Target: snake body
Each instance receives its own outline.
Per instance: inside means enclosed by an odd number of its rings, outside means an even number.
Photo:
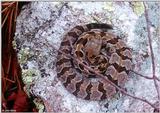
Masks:
[[[97,72],[104,75],[108,79],[118,86],[123,86],[128,77],[129,70],[131,69],[132,61],[131,51],[120,37],[114,35],[114,34],[107,32],[107,31],[112,29],[112,26],[107,24],[92,23],[84,25],[78,25],[71,29],[64,37],[61,43],[60,48],[58,52],[56,65],[57,71],[57,75],[58,79],[62,82],[64,86],[69,92],[78,97],[87,100],[101,100],[112,97],[116,92],[117,94],[117,89],[113,86],[108,83],[103,79],[99,77],[79,63],[76,59],[81,62],[87,66],[92,68]]]

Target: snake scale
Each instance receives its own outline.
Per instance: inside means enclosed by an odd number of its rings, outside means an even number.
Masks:
[[[117,93],[117,89],[113,86],[108,83],[103,79],[89,70],[88,70],[81,64],[74,59],[78,59],[81,62],[87,66],[92,68],[97,72],[104,75],[104,76],[115,84],[121,87],[124,86],[125,81],[128,79],[128,74],[132,67],[132,58],[131,51],[120,37],[108,32],[108,30],[113,30],[112,26],[107,24],[101,23],[91,23],[83,25],[78,25],[73,28],[67,33],[65,35],[61,43],[60,48],[58,52],[56,65],[57,73],[57,78],[62,82],[64,86],[69,92],[78,97],[87,100],[102,100],[110,97]]]

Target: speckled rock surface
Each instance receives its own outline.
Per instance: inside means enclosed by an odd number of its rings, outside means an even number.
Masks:
[[[140,2],[65,2],[67,3],[59,2],[32,2],[24,7],[17,19],[17,23],[15,37],[16,46],[18,54],[19,61],[22,68],[23,79],[29,92],[41,98],[44,102],[47,111],[58,112],[90,112],[95,113],[102,112],[100,113],[111,112],[152,112],[154,109],[147,104],[133,99],[124,95],[120,94],[115,95],[115,97],[111,99],[107,99],[103,101],[88,101],[77,98],[66,90],[61,83],[56,77],[56,73],[55,66],[57,51],[59,47],[64,34],[77,24],[84,24],[94,22],[101,22],[111,24],[115,27],[113,32],[122,37],[123,40],[125,40],[128,46],[133,49],[133,54],[134,70],[146,76],[152,76],[151,61],[150,52],[148,42],[146,27],[146,23],[144,15],[144,5]],[[129,79],[130,80],[126,83],[125,87],[129,93],[139,97],[144,98],[148,100],[153,103],[157,100],[157,94],[152,80],[148,80],[140,77],[130,72]],[[153,51],[155,55],[156,69],[156,74],[160,79],[160,56],[160,35],[160,15],[158,11],[160,10],[160,4],[155,2],[148,2],[149,14],[149,18],[151,22],[151,31],[152,39]]]

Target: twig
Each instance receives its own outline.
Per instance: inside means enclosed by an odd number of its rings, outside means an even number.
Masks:
[[[65,3],[63,3],[58,12],[58,16],[59,18],[61,14],[64,7],[65,6],[69,5],[68,4],[67,2]]]
[[[72,56],[67,54],[60,50],[57,51],[64,55],[68,57],[73,59],[74,60],[75,60],[82,65],[88,70],[96,74],[96,76],[97,74],[99,78],[100,77],[110,84],[116,88],[121,92],[124,94],[137,100],[139,100],[148,104],[154,108],[157,109],[156,106],[145,99],[140,98],[133,95],[129,94],[123,89],[116,85],[111,81],[109,79],[105,79],[107,78],[103,75],[97,72],[93,69],[87,66],[78,59],[77,59],[74,57],[75,55]],[[48,42],[49,46],[50,46],[54,48],[53,45],[52,45],[49,43]],[[70,42],[70,45],[73,49],[72,43],[71,45],[71,40]]]
[[[151,51],[151,56],[152,66],[153,78],[155,87],[157,91],[158,96],[158,100],[160,104],[160,102],[160,87],[159,89],[158,84],[156,80],[155,69],[155,63],[154,59],[155,61],[153,50],[152,48],[151,35],[149,23],[148,10],[147,11],[146,6],[144,2],[143,3],[145,11],[145,15],[147,27],[148,38],[150,51]],[[160,106],[159,104],[159,108],[158,108],[160,111]]]
[[[7,14],[5,16],[4,20],[3,20],[1,28],[3,27],[5,23],[8,18],[8,16],[10,12],[10,9],[7,13],[6,11]]]
[[[1,6],[2,5],[3,6],[7,6],[12,3],[11,1],[9,2],[2,2]]]
[[[4,9],[2,10],[1,14],[7,10],[8,10],[9,6],[10,7],[15,3],[17,2],[14,2],[6,4],[9,5]]]
[[[13,81],[5,77],[2,77],[2,79],[4,79],[12,83],[15,83],[15,81]]]
[[[14,15],[14,19],[15,21],[18,15],[18,5],[19,5],[17,1],[15,5]],[[14,27],[16,23],[17,22],[14,22]]]
[[[15,20],[13,20],[14,10],[14,6],[11,10],[11,12],[8,18],[8,27],[9,25],[8,33],[9,37],[8,35],[8,48],[10,51],[10,47],[12,40],[11,41],[12,33],[13,26],[12,26],[15,22]]]
[[[3,87],[2,88],[2,92],[4,92],[6,89],[6,84],[5,80],[2,80]],[[0,76],[4,77],[5,75],[4,70],[2,65],[1,72],[2,75]],[[2,94],[3,94],[4,93],[2,93]]]
[[[153,104],[147,100],[145,99],[140,98],[133,95],[129,94],[123,89],[116,85],[111,81],[109,79],[105,79],[107,78],[103,75],[97,72],[93,69],[87,66],[79,60],[70,55],[67,54],[60,50],[56,50],[59,52],[64,55],[73,59],[74,60],[75,60],[82,65],[87,69],[92,72],[94,73],[103,79],[110,84],[116,88],[122,93],[137,100],[141,101],[148,104],[152,107],[156,109],[158,108]],[[48,43],[49,46],[54,48],[52,44]],[[70,44],[71,48],[73,48],[72,43],[71,45],[71,41]]]
[[[122,93],[137,100],[141,101],[148,104],[152,107],[156,109],[158,109],[155,105],[148,101],[148,100],[137,97],[128,93],[122,88],[121,88],[113,83],[113,82],[108,79],[105,79],[107,78],[103,75],[97,72],[93,69],[87,66],[79,60],[74,57],[74,55],[72,56],[73,55],[69,55],[60,50],[57,50],[57,51],[66,56],[73,59],[74,60],[75,60],[80,64],[84,66],[85,68],[94,73],[103,79],[110,84],[116,88]],[[48,43],[49,46],[54,48],[52,44]],[[70,43],[71,48],[73,48],[72,43],[71,45],[71,40]]]
[[[116,85],[111,81],[109,79],[105,79],[107,78],[103,75],[97,72],[93,69],[87,66],[78,59],[75,59],[73,56],[66,54],[60,50],[58,50],[61,54],[65,54],[64,55],[69,57],[75,60],[80,64],[82,65],[88,70],[94,73],[103,79],[110,84],[116,88],[122,93],[126,95],[135,99],[139,100],[148,104],[154,108],[157,109],[156,106],[145,99],[140,98],[132,95],[128,93],[123,89]]]
[[[151,77],[145,76],[133,70],[129,70],[134,73],[135,73],[135,74],[147,79],[152,80],[153,80],[153,77]],[[160,81],[160,79],[158,77],[154,78],[158,81]]]

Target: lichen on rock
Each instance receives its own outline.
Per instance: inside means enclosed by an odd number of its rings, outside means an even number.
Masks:
[[[80,24],[84,24],[94,22],[100,22],[112,24],[114,28],[113,32],[120,36],[127,44],[131,48],[133,49],[133,61],[135,64],[135,70],[136,70],[147,76],[151,76],[151,66],[150,53],[148,47],[148,43],[146,25],[144,12],[144,8],[141,2],[32,2],[24,7],[17,19],[15,38],[16,46],[14,42],[13,43],[17,49],[18,54],[19,62],[22,68],[22,75],[25,84],[32,84],[31,89],[33,94],[41,98],[45,102],[49,103],[52,112],[90,112],[94,113],[99,112],[129,112],[144,111],[149,112],[154,110],[151,107],[143,103],[130,98],[124,95],[121,95],[112,99],[107,99],[103,101],[98,102],[94,101],[87,101],[77,98],[71,94],[67,92],[60,82],[57,80],[55,66],[57,51],[63,38],[64,34],[76,25]],[[139,77],[133,74],[129,75],[129,80],[126,84],[125,87],[129,93],[142,97],[146,98],[153,102],[156,97],[154,86],[152,82]],[[159,25],[160,13],[159,15],[160,6],[158,2],[147,2],[149,12],[149,16],[154,37],[152,38],[153,48],[155,55],[157,69],[156,72],[158,77],[160,77],[157,73],[160,73],[160,63],[159,52],[160,45],[158,41],[159,39]],[[146,58],[143,56],[148,56]]]

